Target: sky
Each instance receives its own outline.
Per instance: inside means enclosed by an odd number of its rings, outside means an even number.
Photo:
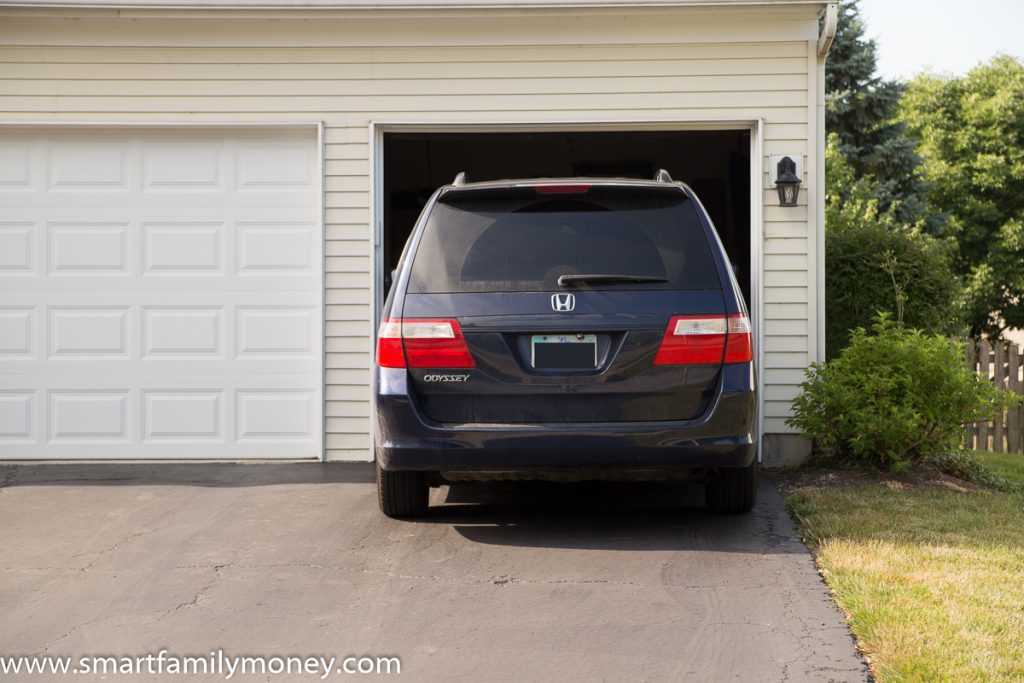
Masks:
[[[1024,59],[1024,0],[860,0],[859,6],[867,27],[867,35],[876,39],[878,47],[878,73],[885,78],[907,79],[924,70],[960,74],[1002,52]]]

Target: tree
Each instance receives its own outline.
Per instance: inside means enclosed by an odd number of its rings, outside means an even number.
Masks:
[[[877,200],[879,213],[890,213],[896,222],[909,225],[921,223],[930,217],[925,199],[927,188],[919,171],[920,159],[915,152],[915,141],[907,136],[904,123],[895,118],[904,86],[897,82],[883,80],[876,73],[877,58],[875,41],[867,38],[865,26],[856,0],[841,4],[837,33],[826,64],[826,130],[836,135],[838,148],[850,163],[855,178],[871,178],[870,195]],[[847,197],[842,191],[832,194],[835,201],[843,202]]]
[[[998,336],[1005,328],[1024,328],[1024,65],[1014,57],[1000,56],[960,77],[921,75],[910,83],[899,109],[900,118],[918,142],[918,152],[923,159],[925,176],[932,186],[928,197],[932,206],[946,217],[941,234],[957,241],[956,269],[966,280],[965,311],[973,335]]]
[[[934,230],[941,217],[930,211],[915,140],[907,135],[905,123],[895,119],[904,85],[881,79],[876,73],[876,44],[867,37],[856,1],[842,4],[837,34],[826,66],[826,125],[829,135],[826,157],[826,286],[827,302],[826,357],[834,359],[849,340],[851,329],[867,326],[879,310],[897,314],[905,324],[933,333],[951,332],[959,283],[952,272],[947,246],[923,233]]]
[[[930,333],[947,333],[953,331],[955,303],[960,285],[953,272],[947,244],[916,229],[898,225],[892,211],[881,213],[871,179],[856,177],[854,170],[840,150],[837,134],[830,134],[826,155],[826,258],[825,271],[827,296],[826,358],[836,358],[849,341],[852,329],[869,326],[872,318],[880,311],[893,314],[899,323]],[[835,194],[841,190],[846,198],[839,202]]]

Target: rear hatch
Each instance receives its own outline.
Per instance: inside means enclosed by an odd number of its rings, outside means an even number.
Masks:
[[[678,187],[609,185],[572,183],[457,190],[443,194],[429,216],[415,251],[397,328],[408,362],[411,392],[424,416],[436,422],[456,424],[517,424],[678,421],[700,417],[713,397],[726,354],[729,319],[718,268],[697,208]],[[433,343],[464,349],[460,360],[429,352]]]

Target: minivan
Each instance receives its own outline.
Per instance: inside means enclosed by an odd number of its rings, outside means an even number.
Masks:
[[[464,481],[534,479],[551,481],[688,479],[704,484],[706,505],[717,512],[748,512],[755,502],[758,446],[755,356],[749,316],[734,271],[709,216],[693,191],[661,170],[653,180],[578,178],[467,183],[463,175],[435,192],[426,204],[401,254],[383,310],[377,339],[373,381],[376,423],[375,446],[379,505],[385,515],[406,519],[425,513],[430,487]]]

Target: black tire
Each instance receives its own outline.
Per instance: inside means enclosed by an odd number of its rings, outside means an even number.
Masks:
[[[422,473],[406,471],[391,471],[383,470],[378,463],[376,469],[378,499],[380,510],[387,516],[393,518],[413,518],[423,515],[428,508],[429,486]]]
[[[747,513],[752,509],[756,501],[758,467],[756,462],[747,467],[723,469],[712,479],[705,484],[705,499],[708,509],[716,512],[734,514]]]

